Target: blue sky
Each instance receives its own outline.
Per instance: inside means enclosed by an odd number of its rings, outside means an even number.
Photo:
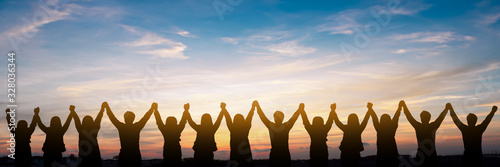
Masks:
[[[366,102],[373,102],[379,114],[395,112],[398,101],[404,99],[415,114],[428,109],[436,118],[446,102],[451,102],[463,120],[468,112],[477,113],[481,121],[493,105],[498,105],[500,96],[499,84],[500,2],[496,1],[320,1],[228,1],[224,0],[208,1],[97,1],[87,0],[43,1],[0,1],[0,52],[6,54],[13,49],[17,54],[19,119],[31,119],[32,109],[38,106],[42,109],[42,118],[47,124],[51,116],[58,115],[64,117],[70,104],[76,105],[80,115],[96,115],[101,102],[108,101],[118,117],[129,109],[139,115],[147,110],[151,102],[158,102],[163,116],[172,115],[180,117],[183,104],[190,101],[196,121],[206,112],[216,115],[219,110],[218,106],[221,101],[226,102],[231,113],[246,113],[253,100],[259,100],[268,116],[279,109],[289,116],[295,111],[299,103],[304,102],[311,118],[315,115],[327,117],[329,104],[337,102],[340,116],[345,120],[349,113],[364,114]],[[462,152],[460,133],[448,116],[438,132],[438,155],[458,154]],[[161,151],[156,146],[163,144],[152,118],[141,136],[143,154],[147,158],[161,157]],[[255,157],[267,158],[270,138],[257,117],[250,136]],[[291,135],[292,158],[307,158],[309,139],[299,119]],[[401,154],[412,154],[416,147],[414,132],[402,114],[397,137]],[[99,140],[111,149],[102,149],[105,159],[117,154],[117,134],[105,116]],[[483,141],[484,152],[500,151],[500,146],[493,141],[500,139],[500,119],[497,115],[486,132]],[[370,125],[362,136],[367,145],[362,155],[372,155],[376,152],[374,128]],[[221,149],[216,154],[216,158],[227,159],[228,143],[226,127],[220,129],[216,141]],[[330,158],[338,158],[341,133],[334,127],[329,136]],[[192,156],[193,129],[186,128],[181,144],[187,157]],[[70,154],[77,152],[74,129],[72,126],[65,139]],[[32,138],[33,153],[39,154],[43,138]],[[42,132],[36,131],[34,136],[43,136]],[[8,136],[7,132],[0,132],[0,136]],[[7,78],[5,70],[0,77]]]

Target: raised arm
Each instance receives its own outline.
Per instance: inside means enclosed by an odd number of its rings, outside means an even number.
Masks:
[[[286,123],[286,126],[290,129],[291,129],[296,121],[300,115],[303,110],[304,112],[304,107],[305,107],[303,103],[301,103],[300,105],[299,103],[299,107],[298,109]]]
[[[38,115],[38,113],[35,113],[32,119],[30,126],[28,128],[28,132],[31,137],[31,134],[35,131],[36,125],[38,121],[37,117]]]
[[[304,126],[308,131],[311,130],[311,122],[309,122],[309,118],[307,118],[307,114],[305,110],[303,108],[300,112],[300,116],[302,116],[302,122],[304,125]]]
[[[72,105],[71,104],[69,109],[71,113],[70,115],[72,115],[74,119],[75,125],[75,127],[79,133],[82,129],[83,129],[78,115],[77,114],[75,110],[75,106]]]
[[[155,120],[156,118],[156,123],[159,129],[161,129],[165,126],[161,118],[161,116],[158,110],[156,109],[154,112]]]
[[[417,122],[411,114],[406,105],[404,101],[403,100],[403,105],[404,113],[406,116],[408,121],[413,127],[418,126],[419,122]]]
[[[333,116],[333,119],[338,128],[342,130],[342,132],[345,128],[345,125],[340,121],[336,112],[336,103],[332,104],[331,103],[331,107],[330,105],[332,111],[331,115]]]
[[[221,112],[220,112],[216,121],[214,124],[214,131],[215,131],[219,128],[222,121],[224,114],[222,113],[227,112],[226,108],[225,110],[226,104],[222,102],[221,105]]]
[[[434,124],[435,128],[438,128],[441,124],[447,114],[448,110],[446,107],[445,108],[438,117],[432,124]]]
[[[63,134],[67,131],[70,125],[72,118],[73,120],[74,115],[76,115],[76,112],[70,112],[70,113],[67,117],[66,121],[63,126],[62,129],[61,128]]]
[[[186,120],[187,122],[187,117],[189,109],[189,104],[185,104],[184,107],[185,110],[184,111],[181,119],[178,125],[178,130],[181,131],[185,128]]]
[[[376,130],[377,129],[379,128],[379,123],[380,125],[378,118],[378,117],[372,107],[374,106],[370,103],[368,103],[367,108],[368,106],[368,111],[372,118],[373,124]]]
[[[452,119],[456,126],[460,129],[466,125],[462,123],[456,114],[451,104],[449,102],[448,104],[447,102],[446,107],[450,112],[450,116],[451,114]]]
[[[228,129],[232,130],[233,126],[233,123],[231,117],[229,113],[225,107],[225,103],[222,103],[221,104],[221,110],[222,108],[221,112],[224,116],[226,120],[226,122]],[[224,104],[224,106],[222,105]]]
[[[252,121],[256,105],[255,106],[256,101],[255,100],[252,104],[252,108],[251,109],[247,115],[246,119],[245,123],[246,121],[246,124],[250,126]]]
[[[366,127],[372,111],[373,112],[374,112],[373,109],[371,109],[373,105],[372,103],[368,103],[367,106],[369,109],[366,113],[364,118],[361,124],[360,125],[361,131],[363,131]]]
[[[157,110],[158,104],[156,103],[152,103],[151,107],[145,114],[141,119],[140,121],[135,124],[135,125],[139,126],[140,129],[142,129],[150,118],[154,111]]]
[[[392,123],[396,125],[398,125],[398,123],[401,112],[404,101],[400,101],[399,106],[398,104],[398,108],[392,119]]]
[[[329,131],[331,128],[333,124],[334,120],[335,110],[337,108],[333,107],[332,108],[333,103],[331,106],[331,110],[329,114],[329,116],[325,125],[327,127],[327,131]]]
[[[269,120],[265,115],[262,110],[259,103],[257,101],[256,104],[257,112],[260,118],[264,125],[268,128],[270,128],[270,126],[271,122]]]
[[[99,112],[94,121],[94,124],[95,128],[100,129],[100,126],[104,112],[104,111],[106,107],[107,106],[108,106],[107,102],[103,102],[101,106],[101,108]]]
[[[191,116],[189,112],[186,108],[186,105],[187,105],[188,110],[189,108],[189,103],[187,103],[184,107],[185,107],[186,111],[185,109],[186,115],[186,119],[187,121],[194,130],[197,131],[199,130],[199,126],[201,126],[197,124],[193,121]]]
[[[47,133],[49,129],[45,126],[41,120],[40,116],[39,115],[39,111],[40,111],[39,107],[35,108],[34,110],[37,121],[38,127],[45,133]]]
[[[108,104],[106,107],[106,112],[112,124],[116,127],[117,127],[117,128],[122,126],[124,124],[118,120],[113,113]]]
[[[498,108],[497,106],[493,106],[492,109],[492,110],[481,124],[477,126],[480,126],[483,130],[484,131],[487,127],[491,121],[494,115]]]

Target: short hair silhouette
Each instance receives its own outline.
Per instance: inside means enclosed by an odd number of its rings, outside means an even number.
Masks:
[[[249,141],[248,137],[251,126],[252,119],[256,105],[256,101],[252,102],[252,107],[247,116],[245,121],[243,114],[236,114],[234,117],[234,121],[232,120],[230,115],[225,106],[225,104],[222,109],[224,116],[226,119],[226,123],[228,128],[230,132],[230,159],[227,166],[233,166],[244,167],[253,166],[253,159]]]
[[[462,134],[464,147],[464,151],[462,165],[465,166],[477,166],[479,167],[484,166],[484,163],[482,151],[482,135],[491,121],[494,115],[497,110],[497,106],[493,106],[491,111],[482,123],[476,126],[477,119],[476,115],[472,113],[468,114],[467,119],[468,125],[463,124],[458,117],[450,103],[448,103],[446,107],[450,110],[450,114],[456,126],[458,127]]]
[[[66,150],[63,138],[68,128],[73,117],[71,113],[70,113],[67,118],[63,126],[61,126],[61,119],[57,116],[52,117],[50,123],[50,127],[46,127],[41,120],[38,114],[37,115],[38,122],[37,120],[38,126],[46,135],[45,141],[43,145],[42,150],[44,152],[43,157],[43,162],[45,167],[58,166],[62,163],[62,152],[65,152]],[[40,110],[37,107],[36,110]]]
[[[377,156],[376,167],[395,167],[399,166],[399,158],[398,160],[399,155],[397,146],[395,138],[396,131],[398,127],[398,122],[404,101],[400,101],[398,108],[394,115],[392,119],[388,114],[384,114],[380,117],[380,123],[376,114],[371,105],[370,104],[369,109],[371,114],[374,127],[377,133]]]
[[[34,115],[30,124],[29,127],[27,121],[23,120],[19,120],[16,127],[11,129],[9,128],[11,133],[15,134],[14,138],[15,140],[15,155],[14,166],[19,167],[27,167],[31,166],[32,162],[32,155],[30,143],[31,143],[31,136],[35,130],[38,119],[38,113],[39,109],[37,107],[34,111]],[[6,116],[7,122],[9,125],[12,118],[10,114],[13,113],[16,114],[15,111],[11,112],[11,111],[8,107],[6,110]]]
[[[430,122],[431,117],[430,113],[426,111],[422,111],[420,115],[421,117],[421,123],[415,120],[408,109],[405,103],[403,103],[404,112],[409,122],[414,128],[416,133],[418,145],[416,160],[418,166],[433,167],[438,165],[437,157],[437,153],[435,143],[435,135],[437,130],[441,124],[447,114],[448,110],[445,108],[434,122]]]
[[[318,116],[313,118],[313,122],[311,125],[304,108],[305,107],[302,103],[299,108],[301,110],[301,114],[304,126],[310,137],[311,144],[310,145],[310,166],[328,166],[328,147],[326,142],[328,134],[333,124],[333,116],[335,109],[336,104],[333,104],[330,106],[331,110],[326,124],[324,124],[323,118]]]
[[[341,162],[342,166],[358,166],[360,157],[360,152],[364,150],[363,144],[361,138],[362,133],[366,127],[368,120],[370,116],[370,110],[368,110],[361,124],[359,124],[358,118],[356,114],[350,114],[348,117],[348,124],[344,125],[339,119],[335,110],[334,110],[333,114],[333,118],[335,123],[344,134],[339,148],[341,151]],[[368,108],[370,108],[371,103],[368,103]]]
[[[221,123],[223,116],[222,109],[214,125],[212,121],[210,114],[206,113],[202,115],[201,124],[199,125],[192,120],[191,115],[187,111],[187,120],[190,125],[197,133],[196,138],[194,144],[192,148],[194,151],[194,159],[196,163],[196,166],[211,166],[213,163],[214,155],[214,151],[217,151],[217,146],[215,140],[215,134],[219,127]],[[225,103],[221,103],[221,109],[223,104]]]
[[[265,115],[262,110],[258,102],[256,102],[257,112],[261,120],[268,129],[270,134],[271,142],[271,149],[269,158],[270,166],[290,166],[291,162],[291,157],[288,143],[289,137],[289,133],[300,113],[298,109],[288,121],[283,123],[284,118],[284,114],[280,111],[276,111],[274,114],[274,118],[275,122],[271,122]]]
[[[185,127],[187,117],[187,113],[189,109],[189,103],[184,105],[184,111],[181,119],[178,125],[177,120],[174,116],[168,116],[164,125],[161,119],[161,116],[158,110],[155,110],[154,113],[156,121],[158,128],[162,134],[164,139],[163,154],[163,166],[182,166],[182,155],[180,141],[181,134]]]
[[[74,120],[76,129],[79,135],[79,139],[78,144],[79,148],[78,159],[78,167],[87,167],[92,166],[98,167],[102,166],[102,161],[99,147],[97,138],[100,127],[100,124],[105,110],[108,105],[107,102],[103,102],[100,110],[96,117],[95,122],[90,115],[85,115],[81,123],[78,115],[75,110],[75,108],[72,104],[70,107],[70,110],[72,113]]]
[[[106,106],[107,114],[110,120],[114,126],[118,129],[120,141],[121,148],[118,157],[118,164],[120,167],[131,166],[135,167],[137,166],[141,166],[141,154],[139,144],[140,136],[140,132],[144,127],[147,122],[151,116],[154,110],[156,110],[158,106],[157,103],[153,103],[150,109],[145,114],[138,122],[134,123],[133,122],[135,118],[135,114],[129,111],[125,112],[124,117],[125,123],[120,122],[115,116],[108,105]]]

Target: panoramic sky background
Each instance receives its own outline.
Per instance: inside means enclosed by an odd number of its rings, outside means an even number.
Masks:
[[[190,102],[193,119],[199,123],[202,114],[209,113],[215,119],[220,110],[219,103],[225,101],[232,116],[238,113],[247,114],[253,100],[258,100],[269,119],[276,110],[284,111],[287,120],[301,103],[305,103],[309,119],[318,116],[328,117],[330,103],[336,103],[339,116],[344,123],[350,113],[356,113],[361,118],[365,115],[367,102],[372,102],[378,115],[395,113],[399,100],[405,100],[417,121],[422,110],[429,110],[434,120],[448,102],[452,103],[463,122],[468,112],[477,114],[481,123],[493,105],[500,105],[500,2],[492,0],[478,1],[454,0],[428,1],[413,0],[389,1],[385,0],[339,1],[282,1],[274,0],[236,1],[216,0],[148,1],[140,2],[132,1],[52,0],[28,1],[10,0],[0,2],[0,54],[6,55],[10,51],[16,51],[18,119],[31,121],[34,107],[40,107],[42,120],[47,126],[52,116],[67,118],[69,105],[74,104],[80,117],[87,115],[96,116],[103,101],[107,101],[118,118],[122,121],[125,111],[134,111],[138,121],[154,101],[158,103],[163,120],[170,115],[180,119],[184,104]],[[463,153],[462,136],[448,114],[437,133],[437,151],[439,155],[455,155]],[[152,116],[141,134],[141,151],[144,159],[162,158],[163,139]],[[249,136],[254,159],[268,159],[270,146],[269,135],[256,113]],[[108,159],[119,153],[119,140],[117,131],[104,114],[98,140],[103,158]],[[290,133],[290,148],[293,159],[308,159],[310,140],[300,117]],[[414,154],[417,146],[414,130],[402,113],[396,138],[400,154]],[[500,115],[497,114],[483,136],[483,153],[500,152]],[[216,159],[229,159],[229,132],[224,121],[215,136],[219,151],[215,152]],[[362,136],[365,148],[361,156],[376,155],[376,135],[371,119]],[[334,125],[328,136],[330,158],[339,158],[340,152],[338,148],[343,133]],[[187,124],[181,139],[184,157],[193,157],[192,147],[196,133]],[[72,123],[64,138],[67,150],[65,155],[78,153],[78,135]],[[37,128],[31,139],[32,153],[40,156],[45,134]],[[1,121],[1,141],[9,140],[5,121]],[[2,67],[0,78],[6,86],[7,70]],[[0,101],[5,108],[7,103],[5,90]],[[7,66],[7,56],[2,56],[1,64]],[[0,149],[0,155],[7,155],[7,149]],[[2,148],[8,148],[7,142],[0,142]]]

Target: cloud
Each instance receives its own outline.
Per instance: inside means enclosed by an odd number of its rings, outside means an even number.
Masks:
[[[356,21],[363,13],[361,10],[351,9],[349,10],[342,11],[334,15],[332,15],[326,18],[329,22],[326,23],[319,26],[318,31],[321,32],[328,32],[331,34],[353,34],[354,32],[354,28],[359,27],[362,25]]]
[[[407,34],[402,34],[394,35],[389,37],[390,39],[399,41],[404,40],[412,42],[421,42],[440,43],[446,43],[452,41],[472,41],[476,40],[476,38],[471,36],[467,36],[457,35],[453,32],[446,31],[444,32],[418,32]]]
[[[390,11],[391,15],[414,15],[420,13],[421,11],[428,10],[432,5],[421,3],[423,2],[415,1],[405,1],[407,2],[398,7],[390,8]],[[371,7],[376,10],[380,10],[382,9],[387,10],[387,7],[378,5],[376,6]]]
[[[220,38],[223,42],[231,44],[236,45],[239,43],[238,39],[234,38],[227,37],[223,37],[221,38]]]
[[[194,35],[187,31],[183,30],[179,30],[176,34],[180,35],[184,37],[197,38],[199,38],[195,35]]]
[[[287,41],[280,43],[267,46],[265,48],[273,53],[277,53],[280,55],[289,56],[293,57],[305,55],[312,53],[313,53],[317,50],[315,48],[309,47],[301,46],[297,44],[300,41],[296,40],[290,40],[292,41]]]
[[[136,41],[120,43],[123,46],[141,47],[144,49],[135,52],[139,54],[143,54],[152,55],[154,59],[157,57],[165,58],[180,59],[186,59],[190,58],[186,56],[185,57],[184,52],[187,46],[180,42],[178,42],[168,39],[164,38],[159,35],[155,33],[149,32],[140,32],[135,28],[130,26],[126,26],[122,25],[123,28],[128,31],[131,32],[142,35],[142,37]]]

